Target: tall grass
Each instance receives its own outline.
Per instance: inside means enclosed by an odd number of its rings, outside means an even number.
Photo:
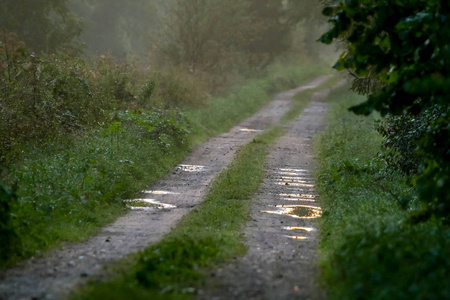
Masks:
[[[126,212],[122,200],[133,196],[148,184],[164,175],[187,154],[188,150],[205,139],[225,131],[254,112],[271,98],[271,93],[310,80],[320,73],[323,68],[313,69],[305,66],[285,68],[279,67],[265,79],[249,80],[231,89],[224,97],[208,97],[200,82],[186,74],[178,74],[176,70],[158,73],[115,64],[108,56],[89,63],[69,56],[54,56],[46,58],[27,56],[24,49],[14,46],[18,57],[5,59],[5,64],[14,78],[2,77],[0,84],[2,114],[0,118],[1,136],[1,183],[14,188],[2,195],[1,204],[6,203],[5,217],[0,222],[2,228],[0,266],[8,266],[21,259],[39,254],[66,241],[80,241]],[[8,246],[14,244],[14,249]]]
[[[297,87],[308,82],[318,76],[331,73],[324,64],[311,65],[306,63],[298,65],[288,65],[276,64],[272,66],[266,78],[249,80],[243,85],[231,87],[226,95],[209,98],[206,106],[187,110],[186,115],[188,119],[192,121],[194,134],[199,142],[203,141],[208,137],[213,136],[225,131],[230,128],[238,122],[250,116],[259,108],[264,104],[271,100],[274,93]]]
[[[374,119],[370,117],[359,117],[348,112],[347,107],[362,101],[362,97],[342,91],[332,98],[329,116],[329,129],[318,138],[316,145],[318,153],[319,169],[317,175],[319,192],[324,213],[321,226],[321,253],[322,281],[330,299],[450,299],[450,229],[434,220],[415,225],[410,222],[409,211],[418,206],[416,197],[402,175],[388,170],[385,162],[377,157],[381,150],[381,138],[374,129]]]
[[[190,299],[202,276],[202,270],[237,255],[244,253],[246,249],[242,241],[242,229],[248,217],[251,197],[258,187],[264,175],[264,164],[269,148],[283,132],[280,128],[276,128],[256,137],[253,141],[240,149],[235,160],[214,182],[204,202],[195,210],[183,218],[178,226],[159,243],[143,251],[133,258],[132,267],[128,267],[115,279],[107,283],[91,284],[88,288],[73,296],[72,299],[96,299],[100,298],[115,299],[131,298],[136,299]]]

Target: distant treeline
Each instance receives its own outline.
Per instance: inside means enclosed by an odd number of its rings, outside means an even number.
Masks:
[[[20,0],[4,0],[0,13],[0,28],[16,33],[32,51],[51,53],[60,50],[96,55],[108,53],[117,58],[130,60],[134,58],[145,59],[152,58],[156,61],[161,62],[161,52],[172,63],[186,65],[194,70],[201,69],[222,68],[231,61],[241,64],[261,65],[283,52],[290,50],[294,43],[297,50],[307,43],[312,45],[319,34],[317,26],[322,20],[320,16],[320,3],[315,0],[292,1],[266,0],[165,0],[136,0],[132,1],[114,0],[42,0],[38,1]],[[310,55],[316,52],[306,48]],[[217,62],[218,56],[223,61]]]

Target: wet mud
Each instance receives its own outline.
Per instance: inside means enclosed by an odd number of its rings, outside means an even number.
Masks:
[[[312,150],[312,140],[317,133],[324,129],[324,118],[327,107],[324,101],[329,91],[322,91],[314,94],[308,106],[300,116],[287,127],[288,131],[271,150],[266,166],[267,174],[263,182],[253,200],[251,218],[245,231],[246,243],[249,249],[246,255],[210,271],[204,284],[197,294],[197,299],[315,299],[320,297],[320,289],[317,285],[318,270],[316,264],[318,241],[318,221],[322,213],[314,187],[314,154]]]

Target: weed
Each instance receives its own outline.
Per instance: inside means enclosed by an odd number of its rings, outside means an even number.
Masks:
[[[347,112],[346,108],[363,100],[358,96],[346,92],[332,100],[329,118],[329,129],[319,137],[316,144],[319,155],[318,188],[324,213],[322,220],[321,232],[322,236],[320,264],[323,270],[322,279],[330,299],[445,299],[450,297],[449,281],[450,251],[450,230],[434,219],[419,225],[413,225],[408,221],[409,211],[417,208],[418,200],[411,187],[406,184],[402,173],[388,170],[386,162],[379,158],[382,139],[374,129],[373,118],[355,116]]]
[[[277,138],[284,133],[281,129],[276,128],[257,137],[255,142],[251,142],[242,148],[233,162],[214,182],[205,200],[200,207],[184,217],[177,227],[159,243],[145,250],[138,255],[136,266],[115,280],[107,283],[92,285],[80,294],[76,295],[72,299],[93,299],[99,296],[106,298],[115,297],[120,300],[119,295],[129,297],[130,287],[133,297],[151,297],[155,299],[177,299],[190,298],[201,278],[203,269],[246,252],[245,246],[242,242],[242,229],[248,217],[251,197],[258,187],[264,175],[264,164],[268,151],[268,147],[275,142]]]

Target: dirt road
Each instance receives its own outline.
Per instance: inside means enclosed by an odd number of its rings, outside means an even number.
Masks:
[[[314,88],[328,79],[322,76],[309,84],[293,90],[276,95],[272,101],[253,116],[233,128],[229,132],[213,138],[193,151],[191,155],[169,175],[148,187],[139,197],[128,202],[131,209],[130,213],[103,229],[95,236],[82,243],[68,244],[63,248],[51,251],[38,258],[29,260],[14,268],[0,274],[0,299],[62,299],[78,285],[93,277],[99,278],[105,265],[157,242],[177,224],[181,217],[197,206],[202,200],[211,182],[232,160],[237,149],[242,145],[252,140],[255,135],[279,122],[280,118],[288,111],[292,103],[292,96],[303,90]]]
[[[313,299],[319,296],[320,290],[315,284],[318,272],[315,265],[318,241],[317,219],[321,214],[320,206],[316,201],[313,176],[314,160],[311,145],[314,135],[322,129],[326,104],[322,101],[329,91],[321,91],[313,95],[312,100],[302,114],[287,127],[287,134],[281,138],[271,150],[266,167],[267,173],[264,181],[253,200],[251,218],[245,233],[249,250],[245,256],[211,271],[203,288],[199,293],[198,299]]]

